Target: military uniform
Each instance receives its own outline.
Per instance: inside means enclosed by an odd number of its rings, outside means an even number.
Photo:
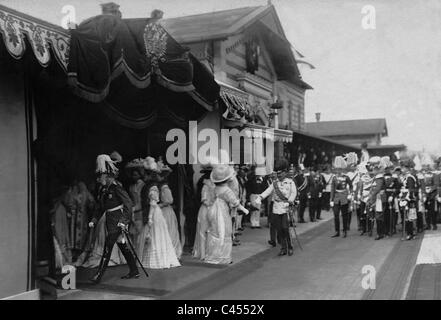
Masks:
[[[352,171],[348,171],[346,174],[349,178],[351,182],[351,185],[354,186],[353,191],[351,195],[351,199],[348,208],[348,230],[350,229],[352,214],[357,210],[356,206],[355,195],[354,193],[356,188],[355,187],[358,183],[359,177],[360,177],[358,172],[353,170]]]
[[[99,191],[97,199],[97,205],[92,222],[95,224],[104,213],[106,216],[106,227],[107,233],[104,247],[104,251],[96,274],[92,281],[96,282],[100,281],[108,265],[114,245],[118,241],[117,245],[122,253],[128,265],[130,271],[129,275],[137,275],[138,271],[136,265],[135,259],[124,240],[125,240],[121,228],[117,225],[121,223],[128,226],[131,217],[132,203],[128,194],[118,182],[115,181],[108,186],[102,186]]]
[[[310,221],[315,221],[316,219],[320,219],[321,209],[321,199],[323,194],[323,190],[325,186],[324,178],[320,173],[314,173],[316,174],[309,176],[308,191],[307,193],[309,201],[309,211]]]
[[[352,187],[351,180],[346,175],[342,174],[338,174],[332,179],[330,200],[333,205],[334,218],[334,222],[336,234],[335,236],[339,236],[340,232],[340,212],[341,212],[343,223],[343,231],[345,236],[348,229],[348,208],[350,199],[349,198],[352,192]]]
[[[302,174],[304,173],[298,173],[294,178],[298,193],[299,206],[298,215],[298,219],[299,223],[303,223],[305,222],[304,217],[304,213],[306,209],[308,200],[307,194],[308,184],[308,175]]]
[[[386,206],[386,187],[385,183],[384,174],[380,173],[376,175],[372,184],[367,205],[368,207],[375,208],[375,218],[377,226],[377,235],[376,240],[380,239],[384,237],[384,209]]]
[[[421,187],[420,185],[422,196],[423,194],[423,199],[420,199],[424,204],[426,212],[426,221],[429,229],[432,224],[433,230],[437,230],[437,224],[436,205],[438,193],[439,183],[439,177],[434,172],[428,171],[423,171],[421,174]]]
[[[359,201],[358,214],[360,219],[361,231],[362,231],[361,235],[365,234],[367,231],[371,236],[372,230],[374,217],[370,208],[366,205],[369,198],[370,192],[374,178],[368,173],[366,173],[361,176],[357,186],[356,199],[358,203]]]
[[[417,203],[418,197],[417,180],[412,174],[408,173],[403,175],[401,179],[401,183],[402,187],[400,191],[399,200],[401,218],[405,223],[405,229],[409,240],[414,237],[414,224],[417,218]]]
[[[385,210],[384,222],[385,232],[386,235],[391,235],[396,233],[397,216],[398,206],[396,201],[398,196],[400,192],[401,185],[398,177],[394,176],[390,173],[386,173],[384,176],[385,180],[387,204]]]

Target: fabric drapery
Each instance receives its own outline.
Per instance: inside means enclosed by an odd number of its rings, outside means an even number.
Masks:
[[[198,119],[208,111],[214,110],[219,93],[219,86],[214,80],[213,74],[183,47],[173,39],[161,25],[150,19],[124,19],[111,15],[100,15],[87,20],[71,31],[70,51],[68,69],[68,82],[74,93],[93,103],[103,102],[106,114],[123,125],[134,128],[144,128],[152,124],[157,118],[159,112],[165,113],[169,118],[182,123],[187,121],[187,117]]]

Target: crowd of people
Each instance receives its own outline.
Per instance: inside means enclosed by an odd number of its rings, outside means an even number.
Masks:
[[[434,162],[428,155],[424,156],[418,169],[410,158],[391,161],[389,157],[370,157],[363,153],[360,160],[354,152],[341,156],[335,156],[332,165],[316,166],[310,168],[296,167],[285,159],[276,159],[272,173],[266,172],[266,167],[244,165],[222,164],[210,159],[201,167],[201,177],[197,183],[200,207],[197,216],[196,234],[191,254],[194,258],[210,264],[232,264],[233,247],[241,244],[240,239],[246,225],[251,229],[260,229],[262,217],[267,217],[270,234],[269,246],[281,246],[280,255],[293,255],[293,241],[292,228],[296,228],[296,223],[306,223],[304,215],[308,207],[310,223],[320,220],[322,210],[333,211],[335,233],[332,237],[347,236],[354,215],[357,219],[357,227],[360,234],[372,236],[376,228],[376,240],[396,234],[399,225],[407,240],[413,239],[416,233],[430,228],[437,229],[441,196],[441,158]],[[86,267],[99,267],[92,281],[99,283],[108,265],[127,264],[130,270],[125,279],[140,277],[135,257],[144,268],[159,269],[178,267],[183,253],[179,223],[174,208],[174,199],[167,180],[173,170],[160,159],[148,158],[131,160],[124,168],[132,183],[126,188],[118,181],[120,156],[98,155],[96,172],[98,186],[93,195],[83,182],[78,182],[54,202],[53,217],[54,241],[57,267],[67,264]]]

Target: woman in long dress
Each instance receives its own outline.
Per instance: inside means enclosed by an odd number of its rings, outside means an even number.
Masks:
[[[158,187],[155,183],[151,183],[143,188],[142,195],[142,204],[146,222],[142,235],[144,241],[141,242],[138,253],[144,267],[154,269],[160,269],[176,267],[180,266],[178,259],[169,234],[166,221],[158,204],[159,202],[159,191]]]
[[[208,220],[209,228],[207,234],[207,244],[205,262],[213,264],[228,264],[232,263],[232,223],[230,211],[237,209],[247,214],[248,210],[243,207],[235,193],[228,185],[229,181],[234,177],[234,169],[227,165],[217,165],[212,172],[210,176],[211,180],[215,185],[215,200],[213,205],[208,212]]]
[[[206,167],[201,170],[201,172],[204,172],[203,180],[203,184],[201,192],[201,205],[198,214],[195,240],[192,254],[196,259],[204,260],[206,255],[206,246],[208,226],[208,213],[209,209],[213,204],[215,199],[215,195],[214,191],[215,187],[214,183],[209,179],[211,171],[211,168]]]

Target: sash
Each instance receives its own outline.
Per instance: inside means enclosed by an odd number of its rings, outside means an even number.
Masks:
[[[288,198],[285,197],[281,191],[277,184],[277,181],[274,181],[273,184],[274,190],[279,199],[285,202],[288,202]]]

